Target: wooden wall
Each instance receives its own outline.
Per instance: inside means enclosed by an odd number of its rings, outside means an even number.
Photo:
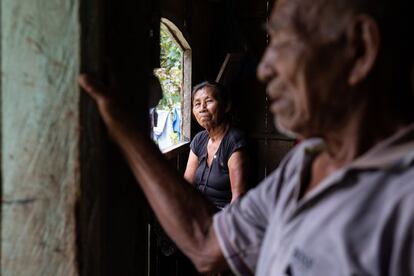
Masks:
[[[148,78],[159,57],[157,50],[158,40],[159,15],[158,2],[153,0],[130,1],[100,0],[83,1],[73,0],[36,0],[26,1],[4,0],[1,4],[1,172],[1,253],[0,275],[145,275],[148,271],[148,236],[149,208],[131,173],[115,145],[110,141],[94,104],[89,97],[79,92],[77,80],[80,71],[90,73],[109,85],[117,83],[118,87],[129,98],[136,117],[148,122],[147,89]]]
[[[94,103],[85,94],[81,99],[81,144],[80,148],[81,186],[82,195],[79,201],[77,212],[78,221],[78,261],[81,275],[147,275],[149,271],[149,259],[148,254],[149,246],[148,233],[150,218],[150,211],[146,201],[118,148],[109,139],[96,110]],[[93,1],[84,1],[82,8],[82,71],[92,73],[109,86],[113,86],[129,100],[132,115],[148,124],[148,81],[154,67],[158,62],[159,57],[157,33],[159,32],[159,16],[158,1],[152,0],[131,1],[95,0]],[[149,136],[149,128],[141,131],[147,131]]]
[[[186,37],[192,49],[192,86],[206,79],[214,80],[218,73],[227,53],[242,53],[242,61],[234,80],[230,84],[232,90],[235,107],[235,124],[246,132],[250,140],[250,148],[249,153],[251,161],[250,183],[251,187],[255,185],[277,167],[280,161],[293,145],[293,141],[279,134],[273,124],[273,118],[268,109],[264,85],[259,83],[256,76],[256,67],[267,44],[267,36],[262,25],[266,22],[273,1],[264,0],[253,1],[245,0],[235,1],[231,0],[221,1],[195,0],[161,0],[161,16],[167,18],[178,26]],[[197,274],[192,268],[190,262],[178,252],[170,254],[161,234],[155,232],[153,243],[157,248],[152,251],[153,269],[155,275],[193,275]],[[188,156],[188,151],[178,155],[178,157],[170,160],[183,174]],[[194,120],[192,126],[192,137],[201,129]]]
[[[1,92],[1,141],[2,185],[1,206],[1,275],[77,275],[76,254],[75,205],[79,190],[79,168],[78,157],[79,135],[79,96],[76,82],[80,64],[79,51],[79,0],[36,0],[26,1],[4,0],[1,3],[1,69],[2,73]]]
[[[130,98],[138,117],[147,122],[147,90],[148,78],[158,61],[157,37],[160,13],[158,1],[150,0],[133,1],[97,0],[34,0],[28,1],[2,0],[1,5],[1,61],[2,67],[1,90],[1,236],[1,275],[136,275],[155,274],[149,226],[153,219],[147,203],[117,148],[109,139],[93,102],[85,95],[79,93],[77,78],[79,71],[91,73],[109,85],[115,83]],[[232,86],[236,101],[237,124],[251,137],[252,183],[256,183],[275,167],[284,154],[293,143],[277,133],[268,112],[264,87],[256,80],[255,69],[268,40],[262,26],[268,14],[268,0],[255,1],[161,0],[161,15],[171,20],[180,28],[192,47],[193,59],[193,84],[206,79],[215,79],[227,53],[234,52],[244,53],[243,63]],[[183,153],[170,161],[183,173],[188,153]],[[185,272],[189,264],[183,259],[181,268],[174,273]],[[193,127],[193,136],[199,128]]]
[[[196,0],[192,1],[184,0],[161,0],[161,15],[168,18],[176,24],[186,35],[192,48],[193,58],[193,65],[192,79],[193,85],[207,79],[215,79],[225,58],[227,53],[242,53],[242,60],[230,86],[233,95],[234,105],[235,124],[246,132],[250,138],[251,174],[251,185],[253,186],[266,176],[275,168],[286,153],[295,142],[279,134],[273,123],[273,117],[268,110],[268,103],[266,97],[264,85],[259,83],[256,76],[256,69],[267,43],[267,36],[264,29],[264,25],[274,3],[272,0],[262,0],[254,1],[244,0],[236,1],[232,0],[220,1]],[[201,129],[193,121],[192,130],[193,135]]]

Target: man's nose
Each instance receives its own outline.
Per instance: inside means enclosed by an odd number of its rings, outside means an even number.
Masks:
[[[264,82],[266,82],[270,80],[275,74],[275,72],[272,66],[272,63],[271,54],[267,48],[258,66],[257,71],[257,75],[258,79]]]

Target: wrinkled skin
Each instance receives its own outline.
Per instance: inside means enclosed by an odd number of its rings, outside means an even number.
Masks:
[[[199,125],[208,130],[217,127],[222,124],[224,117],[225,110],[219,103],[215,97],[211,87],[207,86],[195,92],[193,99],[193,114],[197,121]]]
[[[350,89],[347,83],[347,78],[349,69],[346,48],[340,45],[342,36],[337,29],[337,34],[331,38],[323,40],[316,37],[308,37],[295,28],[297,24],[293,20],[298,11],[290,1],[281,1],[277,8],[278,12],[273,13],[269,25],[270,44],[267,48],[258,68],[258,78],[267,83],[267,92],[270,102],[270,110],[274,115],[276,126],[283,132],[294,133],[302,137],[322,136],[325,131],[336,127],[348,114],[344,104],[347,100],[347,93]]]
[[[279,0],[272,14],[269,26],[270,43],[258,68],[258,77],[267,83],[267,93],[271,102],[270,107],[276,122],[280,128],[304,137],[321,136],[326,142],[326,150],[318,155],[312,163],[309,183],[304,183],[306,193],[318,186],[326,177],[349,164],[377,143],[404,124],[401,118],[387,111],[387,105],[378,105],[373,101],[384,85],[375,85],[384,83],[380,76],[373,74],[380,45],[380,34],[377,22],[369,16],[358,14],[351,16],[343,12],[337,13],[322,4],[334,2],[326,0]],[[163,227],[178,246],[193,262],[200,272],[219,271],[228,267],[212,226],[212,216],[215,210],[211,204],[184,181],[163,157],[148,136],[131,123],[120,102],[115,99],[109,90],[104,89],[85,76],[81,76],[80,84],[96,101],[100,112],[114,140],[118,143],[149,202]],[[214,113],[214,107],[206,114],[212,118]]]

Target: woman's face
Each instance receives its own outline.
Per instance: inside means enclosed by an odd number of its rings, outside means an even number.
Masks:
[[[205,87],[194,93],[193,99],[193,113],[197,121],[203,128],[208,129],[214,128],[220,125],[222,121],[224,113],[219,103],[214,96],[213,88],[209,87]]]

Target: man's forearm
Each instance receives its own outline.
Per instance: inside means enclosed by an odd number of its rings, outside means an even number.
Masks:
[[[188,184],[164,158],[154,143],[144,134],[134,131],[125,130],[111,133],[120,146],[134,174],[161,224],[167,233],[176,243],[179,248],[195,262],[195,258],[201,258],[204,253],[208,255],[212,253],[208,246],[217,246],[210,240],[213,234],[212,223],[212,216],[217,209],[208,200],[194,189],[194,187]],[[208,258],[212,256],[205,256],[202,258]]]
[[[129,113],[124,110],[124,106],[115,95],[120,95],[113,91],[107,89],[87,75],[80,75],[79,82],[82,87],[96,102],[100,113],[107,127],[110,134],[118,144],[123,152],[137,180],[161,224],[171,238],[175,241],[177,245],[193,262],[200,271],[205,272],[227,267],[212,226],[212,216],[216,208],[210,203],[180,176],[163,157],[159,150],[146,134],[140,133]]]

